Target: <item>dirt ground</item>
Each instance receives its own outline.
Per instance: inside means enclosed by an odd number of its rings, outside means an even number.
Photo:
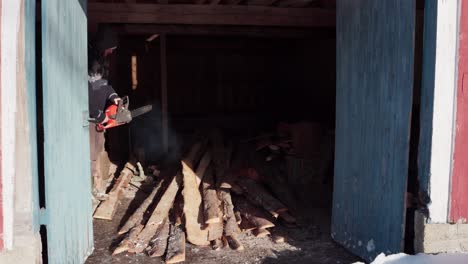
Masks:
[[[186,251],[186,259],[185,263],[198,264],[235,264],[280,263],[329,264],[340,264],[353,263],[359,260],[330,239],[330,214],[325,208],[305,208],[309,213],[307,217],[299,218],[300,227],[288,228],[280,224],[272,229],[272,233],[286,237],[286,243],[275,244],[269,237],[257,238],[250,234],[241,235],[240,239],[246,249],[241,252],[225,249],[218,251],[214,251],[209,248],[201,248],[187,244]],[[89,264],[114,263],[118,264],[149,263],[164,263],[161,258],[151,258],[143,254],[136,255],[123,253],[116,256],[111,256],[112,251],[122,238],[117,235],[117,231],[126,216],[126,209],[131,207],[131,199],[127,198],[121,203],[113,221],[94,220],[95,251],[85,263]]]

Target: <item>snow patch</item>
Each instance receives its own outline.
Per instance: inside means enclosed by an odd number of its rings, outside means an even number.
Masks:
[[[402,253],[387,256],[383,253],[380,253],[377,257],[371,264],[464,264],[468,263],[468,254],[464,253],[453,253],[447,254],[429,255],[425,254],[409,255]],[[360,262],[356,262],[353,264],[365,264]]]

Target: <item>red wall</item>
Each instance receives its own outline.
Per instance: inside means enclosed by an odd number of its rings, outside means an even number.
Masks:
[[[455,138],[454,161],[452,179],[451,206],[450,211],[450,221],[455,222],[463,218],[468,220],[468,131],[468,37],[468,2],[462,0],[461,5],[459,44],[458,80],[457,89],[457,102],[456,117]]]

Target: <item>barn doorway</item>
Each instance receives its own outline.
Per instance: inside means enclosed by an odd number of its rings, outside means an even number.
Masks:
[[[88,36],[92,35],[101,24],[111,27],[118,33],[120,45],[109,61],[109,82],[121,96],[129,95],[131,109],[151,104],[153,111],[132,120],[129,124],[106,131],[106,154],[102,164],[109,197],[95,204],[95,216],[100,207],[106,207],[110,220],[94,219],[95,250],[86,263],[149,261],[149,255],[135,253],[161,251],[158,236],[165,233],[166,247],[172,240],[194,242],[191,231],[208,229],[209,223],[196,218],[187,206],[194,201],[204,217],[205,191],[214,193],[223,210],[232,211],[231,219],[224,211],[214,223],[233,221],[242,233],[235,237],[222,228],[220,241],[226,250],[213,251],[217,244],[201,248],[189,243],[173,255],[191,262],[234,263],[239,260],[255,263],[284,263],[293,261],[348,262],[360,259],[333,242],[330,235],[345,248],[364,258],[373,258],[377,252],[390,247],[391,252],[402,250],[404,229],[387,245],[380,244],[386,237],[369,237],[379,232],[378,224],[367,234],[357,219],[360,215],[379,220],[378,207],[368,211],[366,207],[351,203],[341,209],[333,201],[363,202],[361,192],[367,191],[366,182],[380,186],[387,175],[397,175],[398,184],[391,186],[399,192],[390,203],[395,206],[395,221],[387,223],[389,228],[404,221],[406,184],[408,169],[409,141],[401,141],[401,149],[392,151],[403,158],[397,161],[398,173],[383,171],[380,177],[370,178],[374,171],[365,170],[362,157],[374,153],[377,161],[384,161],[377,143],[388,144],[379,134],[370,133],[366,136],[370,139],[367,151],[348,152],[367,142],[349,142],[359,139],[372,128],[390,127],[394,137],[409,137],[409,114],[414,103],[412,99],[401,101],[383,100],[378,102],[389,107],[363,119],[359,115],[380,106],[371,101],[386,94],[397,97],[413,96],[413,77],[417,87],[418,70],[408,72],[396,67],[394,76],[404,75],[404,95],[391,89],[394,82],[375,91],[379,78],[372,79],[372,75],[383,77],[387,72],[381,65],[404,65],[413,68],[414,45],[406,38],[412,29],[397,21],[391,26],[404,33],[405,48],[410,60],[401,60],[402,54],[391,49],[387,57],[375,56],[383,53],[378,39],[367,40],[371,33],[356,36],[339,30],[347,27],[345,16],[348,20],[351,32],[357,31],[359,18],[352,15],[356,8],[369,11],[376,20],[366,26],[369,32],[392,34],[392,30],[379,24],[384,14],[375,11],[371,3],[363,3],[360,7],[344,1],[339,9],[328,1],[299,2],[282,0],[260,3],[255,1],[203,3],[155,3],[148,1],[117,3],[113,1],[89,1],[87,6]],[[163,199],[171,204],[160,221],[150,222],[161,217],[153,213]],[[261,218],[274,225],[259,226],[252,223],[250,211],[260,212]],[[364,57],[359,49],[347,49],[349,43],[362,46],[373,52]],[[345,168],[370,177],[356,177],[350,182]],[[419,18],[411,5],[404,5],[401,11]],[[385,122],[388,113],[402,114],[402,119]],[[364,85],[370,97],[366,99],[359,86],[367,78],[372,81]],[[190,183],[200,188],[188,193],[182,192]],[[385,193],[370,192],[372,198],[383,199]],[[201,183],[193,182],[186,176],[193,172]],[[371,68],[364,66],[367,58],[377,63]],[[128,241],[147,242],[138,249]],[[335,149],[348,151],[346,158],[335,153]],[[136,219],[127,230],[121,231],[131,219]],[[165,248],[162,252],[167,261],[169,251]],[[408,111],[399,113],[398,103]],[[205,167],[201,178],[198,173],[199,167]],[[348,90],[342,81],[351,81]],[[342,14],[335,24],[336,13]],[[181,161],[187,166],[182,172]],[[385,6],[375,3],[383,11]],[[216,14],[225,14],[222,20]]]

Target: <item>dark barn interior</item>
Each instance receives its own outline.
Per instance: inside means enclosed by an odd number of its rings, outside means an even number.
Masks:
[[[130,124],[106,130],[106,148],[108,156],[102,162],[108,184],[109,199],[119,183],[129,161],[134,175],[145,176],[136,166],[139,161],[148,178],[139,183],[128,179],[124,195],[119,193],[111,221],[95,219],[95,250],[86,263],[123,263],[158,262],[160,258],[152,259],[148,256],[157,249],[156,239],[161,230],[154,232],[148,248],[139,252],[137,242],[121,250],[123,242],[132,239],[132,230],[127,235],[117,233],[134,214],[159,182],[163,182],[162,189],[171,187],[166,185],[168,175],[174,177],[173,166],[183,161],[196,172],[203,164],[205,155],[211,153],[211,160],[199,189],[203,200],[199,207],[203,210],[205,181],[211,177],[213,189],[217,192],[221,205],[225,202],[219,192],[225,191],[224,180],[228,177],[235,179],[228,183],[235,213],[239,211],[239,235],[232,243],[224,230],[222,251],[214,250],[216,245],[198,247],[189,241],[183,255],[186,263],[303,263],[346,263],[358,260],[330,239],[330,222],[333,182],[336,70],[335,1],[317,0],[306,1],[286,0],[219,0],[207,1],[178,0],[112,1],[88,1],[89,39],[104,25],[111,27],[118,33],[119,45],[111,57],[109,81],[120,96],[129,95],[131,110],[151,103],[153,111],[134,119]],[[271,8],[289,10],[320,10],[318,18],[301,22],[290,17],[283,20],[255,20],[255,7],[265,14]],[[166,240],[170,243],[181,213],[182,222],[180,226],[187,231],[183,189],[187,185],[184,170],[183,183],[175,195],[172,207],[165,221],[171,222],[171,234]],[[268,215],[268,208],[262,206],[262,202],[249,195],[251,183],[265,191],[287,208],[285,213]],[[242,225],[249,222],[245,212],[236,210],[246,201],[268,220],[274,222],[274,227],[269,229]],[[155,3],[183,10],[168,15],[183,17],[172,22],[164,15],[152,17],[140,11]],[[193,24],[184,20],[184,9],[206,6],[208,22],[194,20]],[[139,221],[143,226],[165,194],[159,191]],[[236,7],[246,8],[245,15],[224,22],[216,17],[213,7],[220,12],[245,12]],[[420,22],[416,37],[417,48],[416,65],[419,65],[422,29]],[[162,251],[167,263],[177,263],[177,258],[171,259],[170,244]],[[410,169],[409,192],[417,194],[417,188],[411,179],[416,177],[416,172]],[[420,86],[420,72],[415,65],[415,94]],[[225,210],[221,222],[229,222]],[[419,112],[417,99],[414,103],[414,112]],[[208,228],[202,220],[198,219],[203,228]],[[137,225],[130,229],[140,232]],[[406,251],[411,252],[411,240]],[[418,120],[413,119],[416,129]]]

